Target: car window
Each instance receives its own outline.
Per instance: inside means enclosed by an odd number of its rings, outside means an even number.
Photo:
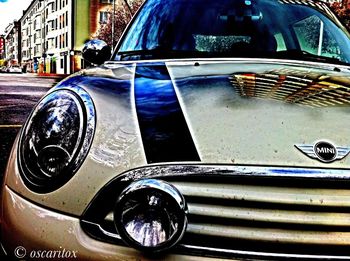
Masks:
[[[201,35],[197,34],[199,35],[193,35],[194,39],[194,48],[199,51],[212,52],[224,52],[230,49],[233,45],[237,44],[245,44],[249,45],[252,41],[252,37],[245,35],[224,36],[208,35]]]
[[[283,51],[287,50],[286,44],[283,37],[282,33],[276,33],[274,36],[276,40],[277,44],[277,51]]]
[[[216,57],[275,57],[276,53],[293,51],[293,56],[297,50],[302,54],[307,52],[313,55],[336,58],[343,62],[350,62],[350,35],[331,12],[325,4],[318,2],[316,4],[311,1],[286,1],[256,0],[171,0],[148,0],[142,8],[121,40],[116,49],[115,59],[139,59],[172,58],[183,57],[188,58],[201,56]]]
[[[328,23],[324,23],[318,16],[312,15],[294,24],[293,28],[296,34],[301,50],[317,55],[338,58],[342,58],[342,49],[340,45],[334,38],[331,31],[331,28]]]

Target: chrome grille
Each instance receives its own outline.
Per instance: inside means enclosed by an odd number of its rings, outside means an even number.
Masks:
[[[299,188],[249,185],[197,183],[191,182],[172,182],[184,195],[187,201],[190,216],[196,216],[195,221],[190,222],[187,229],[187,233],[220,238],[230,238],[240,240],[247,240],[286,244],[330,246],[350,246],[350,213],[348,213],[350,204],[350,190],[310,188]]]
[[[187,231],[180,245],[172,251],[193,254],[236,257],[241,256],[266,257],[328,258],[350,259],[350,188],[348,184],[347,171],[333,170],[319,170],[311,169],[309,174],[304,170],[279,171],[263,168],[208,166],[201,167],[193,166],[182,169],[182,173],[175,167],[159,166],[157,172],[146,170],[121,177],[113,183],[120,185],[141,178],[159,178],[167,181],[176,186],[185,197],[189,210]],[[105,232],[105,236],[109,232],[116,240],[118,237],[113,225],[113,215],[110,208],[100,220],[96,221]],[[122,241],[113,241],[119,245]]]

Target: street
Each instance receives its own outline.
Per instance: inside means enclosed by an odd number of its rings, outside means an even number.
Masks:
[[[39,100],[54,84],[61,79],[57,77],[39,77],[33,74],[15,74],[1,73],[0,76],[0,180],[1,182],[12,145],[19,130],[34,106]]]

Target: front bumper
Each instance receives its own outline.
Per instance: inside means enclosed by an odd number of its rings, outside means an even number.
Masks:
[[[34,258],[37,259],[58,259],[63,258],[67,259],[90,260],[147,260],[148,258],[144,256],[139,252],[131,248],[111,244],[98,241],[88,236],[81,228],[79,218],[70,216],[47,209],[34,204],[23,198],[6,186],[3,189],[2,199],[3,209],[1,236],[3,245],[8,255],[15,258],[24,259]],[[180,255],[167,255],[165,259],[172,260],[213,260],[215,259],[192,256]]]
[[[109,214],[119,192],[127,184],[140,178],[157,178],[169,181],[186,197],[189,208],[189,224],[185,235],[180,244],[173,249],[177,255],[169,255],[161,257],[170,260],[203,260],[203,256],[226,258],[277,259],[285,258],[294,259],[326,259],[349,260],[348,248],[350,244],[349,195],[347,171],[324,169],[276,168],[223,166],[162,165],[145,168],[135,169],[118,176],[100,191],[83,214],[62,214],[67,212],[58,210],[54,207],[43,206],[45,197],[35,202],[30,198],[20,196],[21,192],[14,192],[11,187],[4,186],[3,203],[2,237],[6,251],[12,255],[19,246],[25,248],[27,254],[38,251],[75,251],[78,258],[85,260],[111,259],[116,260],[148,259],[139,252],[121,245],[120,239],[116,242],[117,235]],[[76,196],[69,201],[77,201]],[[61,198],[57,203],[63,202]]]

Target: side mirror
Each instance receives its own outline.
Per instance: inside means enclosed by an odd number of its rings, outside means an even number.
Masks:
[[[111,55],[111,47],[106,44],[107,43],[101,40],[95,39],[96,40],[91,40],[84,44],[84,46],[82,50],[82,55],[84,59],[93,64],[98,65],[102,64],[106,61],[110,59]]]

